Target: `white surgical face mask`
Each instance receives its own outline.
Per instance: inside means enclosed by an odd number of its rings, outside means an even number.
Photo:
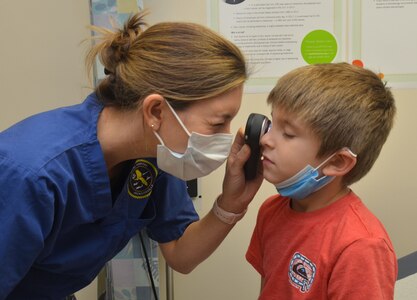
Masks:
[[[161,143],[157,147],[157,164],[160,169],[183,180],[189,180],[201,177],[207,175],[219,167],[227,158],[229,154],[233,140],[233,134],[222,133],[210,135],[205,135],[194,132],[190,133],[176,113],[167,101],[165,101],[182,127],[189,137],[187,148],[184,153],[178,153],[171,150],[165,145],[162,139],[157,132],[153,132]]]

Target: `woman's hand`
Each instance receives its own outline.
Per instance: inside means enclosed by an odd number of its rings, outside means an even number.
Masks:
[[[182,236],[177,240],[162,244],[160,244],[162,253],[170,266],[175,270],[182,273],[188,273],[209,256],[220,244],[233,227],[235,225],[221,221],[214,213],[208,213],[204,218],[189,225]],[[242,127],[238,132],[232,146],[230,154],[227,161],[225,177],[223,183],[223,192],[221,196],[218,200],[218,206],[229,212],[237,214],[244,212],[258,190],[262,182],[263,178],[261,168],[253,180],[246,181],[244,173],[244,165],[250,155],[250,147],[244,144],[244,132]]]
[[[244,165],[250,155],[250,147],[244,143],[244,129],[240,128],[236,136],[229,155],[226,166],[226,171],[223,183],[223,192],[221,198],[217,200],[220,207],[227,211],[235,213],[240,213],[246,209],[258,190],[263,180],[262,169],[261,164],[254,179],[247,181],[244,174]]]

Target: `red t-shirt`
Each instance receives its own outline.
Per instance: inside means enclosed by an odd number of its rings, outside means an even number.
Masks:
[[[261,275],[265,281],[259,299],[281,299],[285,300],[296,299],[333,299],[374,300],[393,299],[394,287],[397,275],[397,260],[392,244],[381,222],[371,213],[354,193],[351,192],[346,196],[324,208],[312,212],[304,213],[294,211],[290,207],[290,199],[277,195],[268,198],[259,210],[257,222],[247,253],[246,258]]]

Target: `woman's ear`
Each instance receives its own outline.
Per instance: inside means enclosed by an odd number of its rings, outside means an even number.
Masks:
[[[341,150],[334,155],[322,170],[323,174],[327,176],[338,176],[340,177],[346,175],[350,171],[351,171],[356,164],[357,160],[356,155],[352,153],[348,148]]]
[[[144,122],[147,126],[151,127],[153,130],[157,131],[159,128],[161,124],[162,117],[164,104],[164,99],[161,95],[157,94],[149,94],[143,101],[142,106]]]

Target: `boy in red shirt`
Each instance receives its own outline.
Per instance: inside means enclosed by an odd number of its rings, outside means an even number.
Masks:
[[[392,244],[381,222],[369,211],[358,197],[349,189],[349,185],[361,179],[372,167],[392,127],[396,109],[392,94],[376,74],[366,69],[344,63],[312,65],[298,68],[282,77],[267,98],[272,107],[272,124],[270,130],[261,139],[263,158],[263,172],[265,179],[275,185],[279,194],[268,198],[261,207],[246,258],[262,276],[262,287],[259,299],[335,299],[372,300],[393,299],[394,287],[397,274],[397,260]]]

